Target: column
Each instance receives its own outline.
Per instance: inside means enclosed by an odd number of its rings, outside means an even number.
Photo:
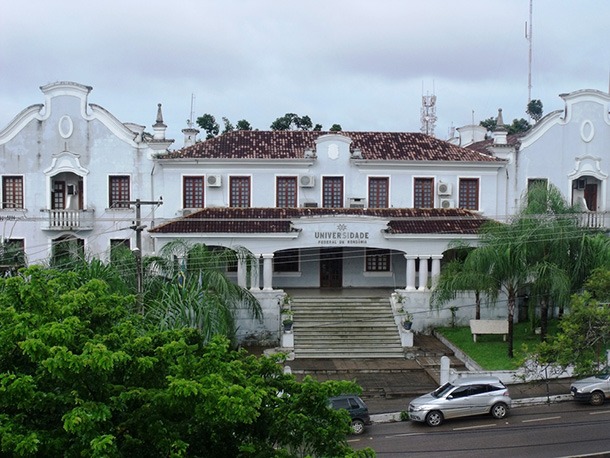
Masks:
[[[434,255],[430,257],[432,258],[431,276],[431,280],[432,288],[433,290],[435,288],[440,274],[441,266],[441,260],[443,256],[441,255]]]
[[[406,259],[406,290],[413,291],[416,289],[415,284],[416,271],[415,270],[415,260],[418,256],[408,255],[405,254],[404,256]]]
[[[262,254],[263,262],[263,290],[269,291],[273,289],[272,285],[273,273],[273,266],[272,262],[274,255],[273,253],[269,254]]]
[[[419,265],[419,279],[418,290],[423,291],[427,289],[428,271],[429,256],[420,256],[419,259],[420,260]]]
[[[239,257],[237,263],[237,282],[239,287],[246,288],[247,286],[247,268],[246,259],[241,257]]]
[[[250,288],[251,291],[256,291],[260,290],[259,280],[260,270],[260,263],[259,265],[260,254],[253,254],[252,264],[251,268],[250,277],[251,281]]]

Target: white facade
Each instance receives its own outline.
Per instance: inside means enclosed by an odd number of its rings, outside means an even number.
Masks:
[[[278,306],[285,288],[393,288],[407,293],[410,307],[428,311],[429,290],[456,240],[475,244],[477,230],[487,217],[501,220],[514,212],[530,180],[545,179],[559,187],[569,200],[585,203],[583,220],[589,225],[609,227],[610,95],[589,89],[562,95],[566,108],[549,114],[524,136],[512,137],[501,131],[483,142],[484,133],[472,125],[461,130],[467,149],[417,133],[351,132],[234,132],[196,144],[197,129],[185,129],[185,147],[171,152],[159,104],[152,136],[141,125],[121,122],[103,108],[87,101],[92,88],[68,81],[41,86],[45,103],[26,107],[0,134],[0,172],[2,176],[2,243],[22,243],[28,263],[45,262],[56,253],[57,242],[70,240],[91,256],[106,258],[112,244],[125,242],[136,248],[136,226],[146,226],[141,241],[143,254],[150,254],[176,238],[231,248],[245,247],[260,260],[260,268],[247,274],[243,264],[232,274],[236,282],[258,294],[266,314],[262,329],[275,329],[279,319]],[[436,323],[432,311],[428,325]],[[437,318],[447,320],[443,311]]]

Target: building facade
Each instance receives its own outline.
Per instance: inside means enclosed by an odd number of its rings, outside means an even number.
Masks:
[[[400,291],[410,308],[425,312],[427,318],[418,324],[420,330],[446,320],[447,316],[429,310],[429,293],[444,261],[451,259],[455,242],[476,244],[478,228],[488,219],[502,220],[513,213],[529,183],[545,180],[559,186],[569,200],[583,204],[584,223],[608,228],[610,123],[608,94],[590,90],[561,95],[566,108],[549,114],[523,137],[508,136],[501,128],[488,139],[475,128],[460,130],[460,137],[446,142],[421,133],[385,132],[236,131],[197,143],[197,129],[185,129],[184,147],[170,150],[173,140],[167,138],[160,104],[151,135],[143,125],[121,122],[102,107],[87,101],[92,88],[68,81],[41,86],[45,102],[25,108],[0,134],[0,168],[2,175],[2,246],[22,252],[29,263],[46,262],[76,251],[105,259],[114,245],[122,244],[149,255],[176,239],[231,249],[246,248],[259,263],[254,269],[243,261],[227,273],[259,298],[265,314],[263,322],[243,325],[253,333],[279,329],[279,307],[286,288],[387,288]]]

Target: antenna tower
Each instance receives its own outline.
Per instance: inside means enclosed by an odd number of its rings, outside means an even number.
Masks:
[[[436,97],[433,92],[432,96],[428,94],[422,96],[421,119],[421,132],[428,135],[434,136],[434,132],[437,119],[436,112]],[[422,88],[422,94],[423,92],[423,86]]]
[[[190,115],[189,119],[187,120],[187,124],[188,128],[193,128],[194,124],[193,120],[194,116],[194,105],[195,97],[194,92],[191,96],[191,100]]]
[[[529,45],[528,64],[528,106],[531,101],[532,81],[532,51],[533,21],[533,0],[530,0],[529,11],[529,25],[526,21],[525,36],[528,41]]]

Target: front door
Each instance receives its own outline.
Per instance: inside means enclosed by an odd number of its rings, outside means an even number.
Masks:
[[[597,183],[586,183],[584,191],[584,198],[586,202],[588,210],[593,211],[597,211]]]
[[[320,287],[327,288],[342,288],[342,279],[343,253],[341,248],[323,249],[320,254]]]

